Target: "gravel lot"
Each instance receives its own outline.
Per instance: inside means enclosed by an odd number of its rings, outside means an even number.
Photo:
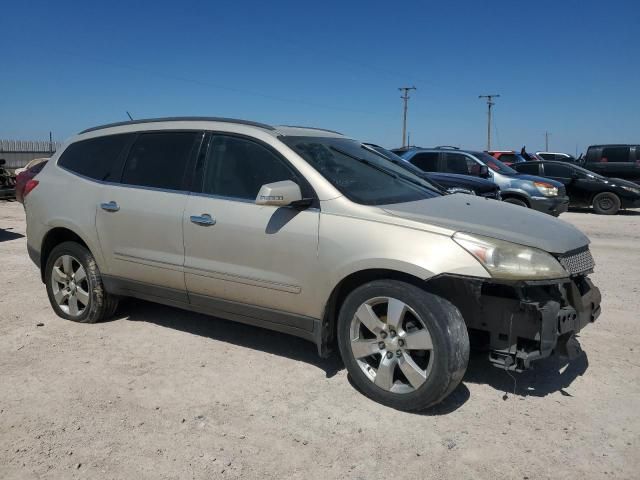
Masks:
[[[570,212],[560,217],[582,229],[592,240],[592,250],[598,266],[593,278],[603,293],[603,315],[580,338],[586,354],[567,366],[554,359],[545,360],[533,371],[515,376],[517,387],[508,374],[489,366],[483,355],[473,356],[463,383],[444,404],[421,414],[405,414],[374,403],[355,391],[338,359],[319,360],[313,345],[292,337],[136,300],[123,302],[114,321],[93,325],[72,324],[53,315],[37,270],[26,254],[24,211],[19,203],[0,201],[0,396],[0,478],[199,479],[224,478],[453,478],[457,479],[638,478],[640,467],[640,323],[640,211],[605,218],[586,212]]]

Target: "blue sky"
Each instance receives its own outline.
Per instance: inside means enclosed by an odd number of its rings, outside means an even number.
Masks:
[[[182,1],[34,2],[4,2],[0,48],[0,138],[44,139],[52,129],[55,139],[65,138],[88,126],[126,119],[127,109],[135,117],[186,115],[229,116],[273,123],[309,125],[339,130],[354,137],[394,147],[401,143],[402,105],[398,86],[416,85],[409,107],[409,128],[412,143],[425,146],[445,144],[484,149],[486,141],[486,107],[478,94],[501,93],[495,108],[494,147],[543,149],[545,129],[551,132],[550,149],[573,153],[583,151],[590,143],[640,142],[640,4],[636,2],[547,1],[389,2],[312,2]]]

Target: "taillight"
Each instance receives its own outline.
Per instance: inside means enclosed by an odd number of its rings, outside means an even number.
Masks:
[[[23,193],[23,197],[25,197],[34,189],[38,186],[39,182],[40,181],[33,179],[29,179],[25,185],[25,187]]]

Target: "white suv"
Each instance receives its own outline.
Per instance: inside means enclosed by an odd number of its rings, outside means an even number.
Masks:
[[[600,293],[586,276],[594,268],[586,237],[574,227],[543,214],[469,195],[442,195],[428,183],[354,140],[331,131],[298,127],[277,127],[237,120],[206,118],[176,118],[128,122],[89,129],[69,140],[25,189],[29,254],[40,270],[54,311],[64,319],[89,323],[111,317],[121,296],[132,296],[296,335],[314,342],[324,357],[336,346],[357,387],[377,401],[403,410],[416,410],[438,403],[460,383],[468,362],[470,338],[488,346],[492,363],[516,371],[555,351],[572,355],[578,348],[573,335],[599,315]]]

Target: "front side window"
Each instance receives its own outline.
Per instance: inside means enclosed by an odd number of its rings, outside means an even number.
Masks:
[[[447,152],[445,158],[445,172],[450,173],[466,175],[479,175],[480,165],[475,161],[466,155],[459,153],[451,153]]]
[[[561,178],[571,178],[573,173],[572,168],[562,165],[548,163],[550,164],[544,164],[545,176]]]
[[[125,184],[173,190],[179,190],[183,188],[183,180],[186,167],[191,153],[199,133],[195,132],[156,132],[141,134],[132,147],[127,158],[121,182]]]
[[[122,134],[118,135],[112,135],[94,138],[77,142],[70,145],[65,150],[58,161],[58,165],[71,171],[95,180],[106,181],[117,181],[120,172],[117,164],[117,160],[120,154],[131,138],[131,134]]]
[[[206,164],[203,175],[202,189],[203,193],[238,199],[255,200],[262,185],[287,180],[291,180],[301,185],[294,171],[288,166],[284,160],[266,147],[252,141],[238,137],[219,135],[214,135],[211,139],[207,155]]]
[[[525,163],[520,163],[517,167],[517,171],[521,173],[536,175],[540,174],[539,173],[539,164]]]
[[[439,192],[409,171],[386,160],[378,154],[371,151],[355,140],[338,137],[306,137],[290,136],[279,138],[297,153],[324,177],[339,191],[353,202],[368,205],[381,205],[414,201],[441,196]]]
[[[606,147],[602,149],[601,162],[608,162],[606,163],[615,162],[630,162],[629,151],[629,147]]]

